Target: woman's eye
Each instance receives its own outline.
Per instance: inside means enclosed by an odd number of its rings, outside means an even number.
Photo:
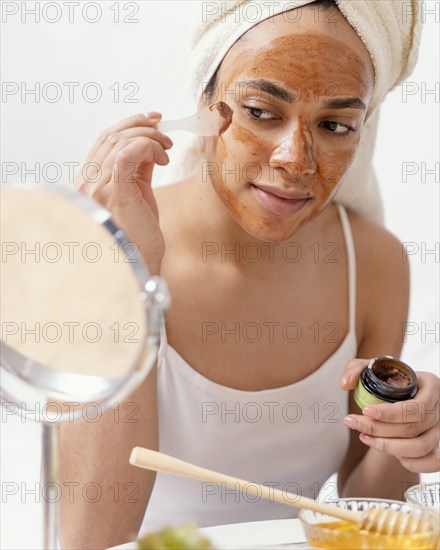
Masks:
[[[254,119],[265,120],[271,120],[275,119],[274,115],[269,111],[257,108],[247,106],[243,106],[244,109],[250,117]]]
[[[320,124],[332,133],[338,135],[347,135],[350,133],[355,131],[354,128],[344,124],[333,121],[325,121]]]

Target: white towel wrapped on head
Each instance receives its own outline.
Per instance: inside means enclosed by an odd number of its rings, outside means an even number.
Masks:
[[[379,188],[372,164],[372,160],[379,116],[379,107],[386,94],[411,74],[417,59],[421,30],[420,6],[417,0],[334,0],[339,10],[357,33],[369,52],[375,71],[375,85],[356,157],[346,174],[342,185],[335,199],[348,207],[379,222],[383,222],[383,211]],[[191,86],[196,103],[228,51],[243,34],[260,22],[287,11],[311,4],[315,0],[253,0],[211,1],[201,3],[191,41]],[[174,161],[175,166],[174,177],[183,178],[196,170],[203,158],[201,148],[202,138],[188,134],[183,144],[179,156]]]

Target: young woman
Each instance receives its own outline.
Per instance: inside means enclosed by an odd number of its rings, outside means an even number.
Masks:
[[[196,464],[314,498],[332,473],[336,472],[339,496],[359,496],[401,499],[406,488],[419,480],[416,471],[427,471],[438,458],[439,431],[437,414],[425,414],[438,408],[439,380],[433,375],[418,372],[419,386],[411,416],[401,404],[384,404],[359,411],[351,395],[368,358],[384,355],[399,357],[408,306],[408,273],[400,242],[381,225],[335,203],[333,198],[355,156],[374,93],[375,71],[368,49],[350,24],[330,1],[319,3],[332,12],[331,25],[307,5],[294,23],[279,15],[255,25],[236,41],[224,57],[198,108],[224,100],[232,111],[232,123],[222,134],[204,139],[204,159],[190,178],[152,191],[154,166],[167,164],[172,141],[156,129],[161,114],[136,115],[102,133],[86,160],[102,166],[102,178],[94,183],[78,179],[77,189],[105,205],[138,247],[151,272],[166,278],[172,297],[157,364],[145,382],[129,399],[139,407],[135,423],[116,422],[111,410],[98,424],[81,423],[62,426],[63,481],[99,484],[103,490],[99,502],[91,503],[80,496],[63,502],[62,548],[103,548],[126,541],[142,530],[164,523],[178,524],[190,519],[202,526],[250,520],[292,517],[292,509],[261,500],[253,502],[243,494],[232,495],[220,487],[159,475],[153,490],[154,474],[128,466],[128,457],[133,446],[153,447]],[[327,94],[329,79],[338,86]]]

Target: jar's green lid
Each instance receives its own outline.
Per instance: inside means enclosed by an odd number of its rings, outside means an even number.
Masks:
[[[360,379],[359,381],[354,394],[354,399],[357,404],[361,410],[367,407],[376,404],[385,403],[387,402],[376,397],[367,391]]]

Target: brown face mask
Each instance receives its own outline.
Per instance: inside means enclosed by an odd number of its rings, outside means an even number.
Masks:
[[[212,111],[217,111],[219,115],[223,120],[223,123],[219,131],[219,136],[225,132],[229,127],[232,121],[232,117],[233,113],[232,109],[223,101],[218,102],[213,104],[208,107]]]
[[[331,36],[311,33],[278,36],[262,48],[239,47],[222,69],[217,97],[233,111],[220,136],[208,142],[208,160],[214,163],[218,169],[211,179],[215,189],[238,223],[252,235],[272,239],[268,234],[268,227],[275,240],[285,240],[318,215],[330,201],[354,157],[359,141],[365,110],[358,107],[367,103],[374,83],[371,70],[359,55],[343,42]],[[297,191],[312,198],[299,211],[287,216],[275,216],[259,204],[250,189],[261,184],[280,190]],[[278,85],[284,93],[270,89],[270,83]],[[262,78],[265,82],[265,92],[258,87]]]

